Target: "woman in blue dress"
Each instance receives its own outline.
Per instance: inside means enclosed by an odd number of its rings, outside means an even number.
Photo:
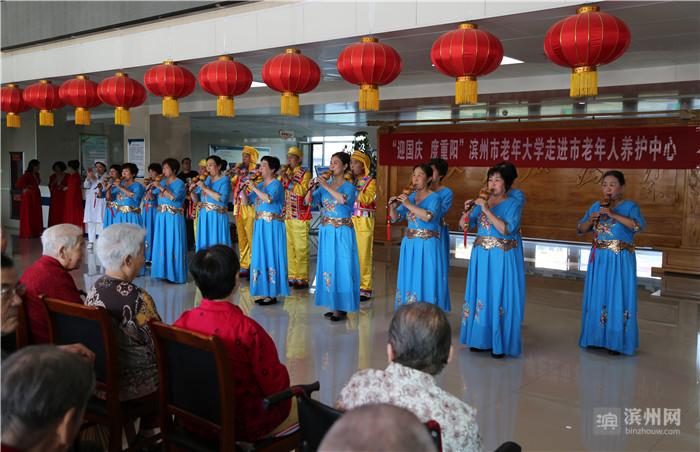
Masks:
[[[522,258],[516,253],[523,203],[516,198],[507,195],[513,181],[513,175],[498,165],[489,169],[487,175],[487,189],[491,194],[488,200],[481,198],[465,201],[465,211],[460,220],[460,227],[477,227],[477,236],[474,242],[470,258],[461,326],[460,342],[469,346],[471,351],[482,351],[491,350],[492,357],[519,356],[521,352],[521,329],[524,292],[520,290],[520,276],[522,269]],[[469,211],[470,206],[475,206]]]
[[[115,182],[120,179],[122,169],[120,165],[114,164],[110,166],[109,173],[108,184],[104,186],[99,186],[100,192],[99,190],[100,197],[105,198],[105,211],[103,219],[103,230],[112,224],[113,224],[116,213],[116,206],[114,202],[118,193]]]
[[[251,180],[246,183],[250,190],[241,190],[241,200],[244,206],[252,202],[255,207],[255,220],[253,232],[250,274],[250,295],[263,297],[254,301],[263,306],[277,303],[277,296],[286,296],[290,294],[288,285],[287,274],[286,230],[284,221],[283,210],[285,202],[285,192],[281,182],[274,177],[280,166],[279,158],[268,156],[261,158],[260,169],[263,181],[256,186]]]
[[[329,168],[331,173],[330,183],[323,177],[316,178],[315,185],[306,195],[306,203],[320,204],[321,214],[321,225],[319,229],[319,240],[317,258],[315,304],[334,310],[324,315],[332,321],[339,321],[347,319],[347,312],[355,312],[359,310],[360,294],[360,276],[357,243],[352,221],[353,207],[357,190],[351,182],[350,169],[350,156],[342,151],[332,156]]]
[[[143,227],[140,207],[145,190],[144,186],[134,180],[138,173],[138,169],[136,165],[132,163],[125,163],[122,167],[122,178],[120,183],[114,186],[118,190],[115,202],[115,215],[113,221],[114,224],[123,223],[128,223],[137,225]]]
[[[142,216],[142,222],[146,231],[144,256],[146,262],[151,262],[153,243],[153,235],[158,201],[156,197],[152,192],[152,188],[156,185],[151,183],[160,179],[162,174],[162,166],[157,163],[151,163],[148,168],[148,178],[143,181],[147,187],[143,197]]]
[[[184,201],[186,197],[186,190],[185,183],[177,177],[180,165],[176,159],[168,158],[162,164],[163,179],[151,183],[151,191],[157,200],[157,212],[154,223],[151,275],[154,278],[164,279],[174,283],[182,284],[187,282],[187,241],[184,213]]]
[[[231,193],[231,187],[229,179],[221,173],[221,167],[222,161],[220,157],[214,155],[208,157],[206,162],[209,175],[205,181],[198,181],[193,192],[193,201],[197,202],[196,196],[199,196],[200,207],[197,218],[196,241],[196,251],[218,244],[231,246],[231,238],[229,229],[228,210],[228,205]]]
[[[646,223],[637,204],[630,200],[623,199],[625,180],[623,173],[616,171],[608,171],[602,177],[602,191],[606,202],[596,201],[588,210],[576,227],[581,235],[593,231],[593,242],[584,287],[582,313],[582,325],[579,343],[581,347],[601,347],[606,349],[612,354],[634,355],[638,346],[636,257],[633,242],[634,235],[645,228]]]
[[[452,205],[453,199],[453,193],[451,189],[443,185],[442,182],[446,175],[449,167],[446,160],[439,158],[432,158],[429,163],[433,172],[433,180],[431,184],[431,190],[440,196],[441,203],[440,234],[440,258],[443,262],[442,270],[444,270],[440,277],[441,283],[439,286],[441,293],[439,298],[444,304],[443,310],[450,313],[451,305],[451,301],[449,289],[450,247],[450,230],[445,218]]]
[[[405,193],[389,199],[391,222],[407,219],[409,226],[401,243],[395,303],[396,308],[403,304],[418,302],[426,302],[438,305],[444,310],[449,310],[449,306],[443,298],[446,291],[442,286],[445,273],[441,249],[440,234],[441,205],[442,201],[440,196],[429,188],[433,176],[432,167],[424,164],[414,167],[412,177],[412,187],[415,191],[409,195]]]

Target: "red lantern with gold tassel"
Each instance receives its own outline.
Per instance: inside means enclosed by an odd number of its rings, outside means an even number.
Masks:
[[[548,58],[556,64],[566,67],[572,68],[570,88],[570,97],[576,98],[598,95],[597,70],[598,65],[608,64],[618,58],[628,49],[631,39],[631,35],[629,29],[623,21],[606,13],[600,13],[598,6],[584,6],[577,9],[577,14],[566,18],[556,23],[548,30],[544,42],[544,50]]]
[[[0,89],[0,110],[7,113],[6,120],[6,126],[9,128],[20,128],[21,124],[21,117],[18,115],[23,112],[28,111],[31,107],[24,102],[22,89],[14,84],[8,84]]]
[[[451,77],[456,77],[455,104],[477,104],[477,77],[486,75],[497,69],[501,62],[504,54],[502,45],[499,39],[491,33],[478,29],[476,24],[464,23],[459,25],[458,29],[443,34],[433,44],[430,55],[432,63],[440,72]]]
[[[203,66],[199,72],[198,77],[200,86],[208,93],[217,96],[217,116],[231,117],[235,116],[234,100],[233,97],[243,94],[248,91],[252,84],[253,76],[249,68],[243,64],[233,60],[230,56],[220,56],[217,61],[210,62]]]
[[[376,38],[368,37],[363,37],[360,43],[351,44],[340,53],[336,65],[340,75],[347,81],[360,86],[359,101],[359,110],[364,111],[377,111],[379,107],[379,86],[390,83],[397,78],[401,71],[402,63],[400,56],[396,50],[385,44],[380,44]]]
[[[54,126],[54,115],[53,110],[64,107],[64,103],[60,98],[57,87],[53,85],[47,80],[39,80],[41,81],[26,88],[23,93],[23,101],[33,108],[40,110],[39,122],[40,126]]]
[[[144,83],[149,92],[159,97],[163,97],[162,106],[162,115],[166,117],[179,117],[179,112],[178,99],[183,98],[189,95],[193,92],[195,85],[195,79],[193,74],[185,68],[176,65],[170,60],[166,60],[163,64],[150,68],[145,74],[144,79]]]
[[[301,54],[298,49],[288,48],[285,52],[270,59],[264,65],[262,71],[263,81],[272,89],[282,93],[281,100],[281,115],[299,116],[299,99],[298,94],[311,91],[319,84],[321,75],[320,68],[313,60]]]
[[[124,72],[118,72],[113,76],[103,80],[99,83],[97,92],[99,97],[103,102],[115,107],[115,124],[129,126],[130,124],[130,115],[129,108],[137,107],[144,103],[146,99],[146,90],[140,83],[130,78]]]
[[[97,83],[93,82],[83,75],[78,75],[74,79],[64,82],[59,89],[59,95],[62,101],[66,104],[75,107],[75,125],[90,125],[90,114],[89,109],[97,107],[102,103],[97,94]]]

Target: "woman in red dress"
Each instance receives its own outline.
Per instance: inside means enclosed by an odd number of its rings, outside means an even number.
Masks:
[[[66,182],[67,188],[65,202],[65,209],[63,219],[63,223],[67,223],[74,224],[83,230],[83,222],[84,212],[82,187],[80,173],[80,162],[76,160],[67,161],[68,167],[68,173]]]
[[[48,227],[63,223],[63,218],[65,206],[65,200],[67,187],[66,166],[62,161],[58,161],[53,164],[52,169],[54,172],[50,177],[49,181],[50,199],[50,204],[48,222]]]
[[[34,159],[29,162],[26,172],[17,180],[16,188],[22,191],[21,196],[20,219],[20,238],[30,238],[39,237],[43,230],[43,219],[41,203],[41,197],[39,188],[40,178],[39,174],[40,168],[40,164],[38,160]]]

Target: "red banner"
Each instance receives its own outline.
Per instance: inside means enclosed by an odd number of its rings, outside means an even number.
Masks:
[[[550,129],[484,132],[384,133],[379,136],[379,164],[393,166],[413,166],[437,157],[445,159],[453,166],[467,166],[488,167],[506,159],[519,167],[591,168],[634,168],[683,169],[700,167],[700,126],[670,126],[665,127],[606,128]]]

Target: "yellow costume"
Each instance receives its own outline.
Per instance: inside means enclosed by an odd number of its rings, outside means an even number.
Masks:
[[[311,218],[310,206],[305,204],[304,197],[308,189],[311,177],[310,171],[299,166],[293,169],[289,168],[286,174],[282,174],[281,178],[285,191],[285,220],[287,243],[288,269],[288,279],[291,286],[302,288],[308,287],[309,279],[309,251],[308,247],[310,222]],[[300,162],[303,158],[303,152],[298,148],[294,146],[289,149],[288,154],[299,156]]]
[[[253,229],[255,218],[255,210],[252,204],[246,205],[242,205],[240,195],[243,185],[246,181],[251,180],[257,184],[261,180],[259,174],[256,170],[259,154],[257,150],[249,146],[244,146],[242,153],[250,155],[250,162],[247,168],[241,163],[235,167],[235,175],[231,178],[234,208],[234,216],[236,219],[236,225],[238,241],[240,265],[240,275],[247,278],[249,272],[253,234]]]
[[[365,176],[360,177],[354,182],[357,192],[352,219],[356,236],[360,269],[360,297],[368,300],[372,295],[373,280],[372,276],[373,264],[373,242],[376,206],[376,180],[369,176],[370,164],[370,159],[368,155],[359,151],[355,151],[350,158],[361,162],[365,169]]]

